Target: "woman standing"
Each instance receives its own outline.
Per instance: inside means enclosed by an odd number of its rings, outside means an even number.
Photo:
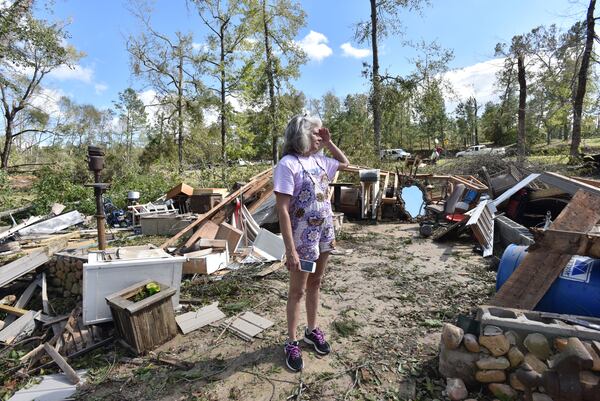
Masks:
[[[304,368],[296,332],[299,323],[300,307],[303,296],[306,294],[307,327],[305,328],[303,340],[314,347],[315,351],[322,355],[328,354],[331,349],[317,325],[317,314],[321,281],[325,271],[329,252],[334,249],[334,232],[331,205],[329,199],[329,183],[337,170],[346,167],[349,163],[344,153],[332,142],[329,130],[323,127],[319,118],[299,116],[292,117],[285,131],[283,150],[284,155],[277,165],[274,174],[274,188],[280,227],[286,250],[286,265],[290,273],[290,281],[286,311],[287,315],[288,337],[284,349],[288,368],[295,372]],[[315,273],[302,272],[300,268],[300,260],[317,262]],[[320,150],[326,147],[333,157],[325,157]]]

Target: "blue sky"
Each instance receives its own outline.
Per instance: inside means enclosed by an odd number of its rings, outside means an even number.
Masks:
[[[472,92],[484,101],[492,97],[493,74],[498,63],[493,61],[495,43],[511,40],[514,35],[524,33],[541,24],[548,25],[554,23],[565,28],[584,16],[587,5],[585,1],[561,0],[432,0],[431,5],[423,9],[422,14],[403,12],[405,37],[388,37],[381,44],[380,68],[395,74],[408,74],[413,68],[407,59],[412,53],[402,45],[402,40],[427,41],[437,40],[441,45],[454,51],[455,58],[450,65],[454,71],[447,76],[457,87],[458,95],[467,96]],[[65,94],[79,103],[90,103],[100,107],[110,107],[120,91],[130,86],[141,92],[147,89],[131,76],[128,55],[125,49],[126,36],[140,32],[139,24],[127,9],[129,2],[124,0],[55,0],[52,19],[70,19],[70,43],[86,54],[73,71],[64,69],[53,74],[44,84],[55,94]],[[360,45],[353,41],[353,24],[369,17],[370,9],[368,0],[305,0],[300,2],[307,14],[307,25],[300,32],[296,40],[304,44],[311,59],[301,70],[302,76],[294,85],[311,97],[318,97],[330,90],[339,96],[368,90],[368,86],[361,74],[362,62],[371,60],[367,45]],[[195,42],[203,42],[202,25],[192,5],[188,11],[185,0],[156,0],[152,16],[153,26],[157,31],[168,34],[178,31],[195,33]]]

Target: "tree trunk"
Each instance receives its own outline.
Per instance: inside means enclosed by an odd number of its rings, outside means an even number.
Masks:
[[[522,55],[518,55],[518,71],[519,93],[518,125],[517,140],[517,149],[519,162],[523,161],[525,154],[525,128],[526,106],[527,87],[526,82],[524,56]]]
[[[178,48],[179,63],[178,64],[178,85],[177,99],[178,131],[178,150],[179,172],[183,172],[183,50],[181,44]]]
[[[277,164],[278,153],[277,145],[278,135],[276,129],[276,109],[275,89],[274,80],[274,75],[272,59],[272,51],[269,39],[269,29],[267,21],[266,0],[262,0],[262,11],[265,47],[266,69],[269,97],[269,107],[268,130],[270,131],[272,140],[272,158],[273,164]]]
[[[585,96],[590,59],[593,48],[593,43],[595,35],[594,27],[595,23],[594,16],[595,0],[591,0],[587,12],[586,25],[586,42],[578,77],[578,83],[573,105],[573,126],[570,153],[571,157],[577,157],[581,140],[581,122],[584,98]]]
[[[380,96],[381,98],[380,89],[379,66],[378,55],[377,32],[377,4],[376,0],[370,0],[371,12],[371,28],[372,54],[373,65],[372,68],[372,78],[373,92],[371,98],[371,105],[373,113],[374,135],[374,147],[375,153],[379,158],[381,147],[381,125]]]
[[[1,157],[1,161],[0,168],[6,170],[8,167],[9,158],[12,144],[13,136],[12,127],[13,121],[7,118],[6,122],[5,133],[5,141]]]
[[[475,145],[479,145],[478,130],[478,106],[477,101],[475,97],[473,97],[474,113],[474,123],[475,141]]]
[[[227,161],[226,148],[226,118],[225,114],[226,110],[226,87],[225,64],[225,54],[224,31],[224,26],[221,26],[220,35],[220,85],[220,99],[221,103],[220,112],[221,146],[221,156],[223,164],[226,165]]]

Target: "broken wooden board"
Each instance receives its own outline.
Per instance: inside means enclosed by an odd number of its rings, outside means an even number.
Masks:
[[[41,283],[41,277],[37,276],[39,277],[34,280],[29,285],[23,292],[17,301],[14,306],[18,308],[24,308],[30,300],[34,292]],[[9,315],[5,320],[5,324],[7,325],[11,323],[16,319],[16,315]]]
[[[234,200],[240,195],[253,188],[261,183],[264,186],[268,181],[272,175],[272,169],[270,168],[251,178],[251,179],[247,184],[230,194],[220,203],[206,213],[199,216],[197,220],[193,222],[174,236],[161,245],[161,248],[164,249],[175,244],[183,235],[191,230],[198,225],[213,218],[219,212],[224,209]],[[199,238],[192,236],[193,239],[192,244]],[[186,242],[186,246],[190,246]],[[227,216],[223,216],[224,219]]]
[[[10,305],[0,304],[0,312],[4,312],[13,315],[18,316],[22,316],[24,315],[29,311],[24,309],[16,307]]]
[[[600,259],[600,234],[588,234],[580,232],[575,232],[551,229],[545,230],[537,228],[533,228],[529,230],[533,233],[535,243],[528,248],[531,250],[539,248],[551,249],[555,252],[574,255],[587,256],[598,259]]]
[[[76,384],[79,383],[80,379],[78,375],[61,355],[49,344],[45,342],[44,348],[47,353],[55,362],[65,374],[72,384]]]
[[[9,344],[30,333],[34,330],[35,326],[35,320],[42,312],[28,311],[28,312],[3,329],[0,333],[0,342],[7,344]]]
[[[570,254],[556,252],[551,248],[539,248],[528,252],[518,268],[511,275],[491,301],[491,305],[523,309],[533,309],[544,295],[571,258]],[[600,219],[600,196],[580,190],[575,195],[570,202],[551,225],[549,229],[567,231],[586,232],[593,228]]]
[[[48,262],[53,254],[57,251],[63,249],[66,245],[68,241],[65,238],[60,240],[40,250],[37,250],[28,255],[18,259],[0,268],[0,287],[1,287],[32,271],[38,267]]]
[[[215,239],[226,240],[228,244],[228,249],[233,253],[235,252],[241,241],[244,232],[240,230],[227,223],[221,223],[215,236]]]
[[[185,313],[176,317],[176,322],[183,334],[187,334],[193,331],[227,317],[218,307],[218,301],[212,304],[199,309],[195,311]]]
[[[264,330],[270,327],[275,323],[252,312],[246,312],[237,318],[231,318],[220,325],[245,340],[250,341],[256,336]]]
[[[279,261],[273,263],[254,275],[256,277],[264,277],[278,270],[283,266],[285,265],[285,261]]]

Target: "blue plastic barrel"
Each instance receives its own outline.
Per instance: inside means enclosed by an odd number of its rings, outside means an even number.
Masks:
[[[581,256],[574,256],[534,309],[539,311],[587,316],[600,317],[600,260]],[[496,291],[500,288],[518,266],[527,253],[527,246],[520,246],[511,244],[506,249],[502,256],[497,274]]]

